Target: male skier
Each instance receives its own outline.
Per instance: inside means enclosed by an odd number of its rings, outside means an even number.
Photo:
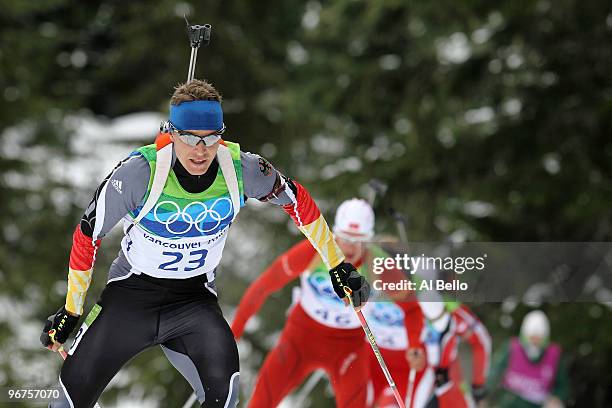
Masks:
[[[445,302],[446,308],[451,314],[456,322],[456,334],[470,346],[472,355],[471,397],[477,407],[481,407],[485,404],[483,401],[486,395],[486,385],[490,364],[492,344],[491,336],[483,323],[467,305],[458,302],[449,301]],[[459,385],[463,388],[465,384],[459,358],[455,358],[451,363],[449,370],[449,374],[454,383]]]
[[[567,368],[562,356],[562,350],[559,344],[550,341],[550,323],[546,315],[540,310],[533,310],[526,314],[521,325],[519,337],[512,337],[497,352],[491,375],[488,381],[488,386],[491,391],[491,396],[488,402],[490,406],[505,408],[560,408],[564,407],[569,393],[569,380]]]
[[[449,368],[457,356],[457,350],[459,339],[457,331],[457,320],[447,309],[445,303],[440,301],[421,300],[419,305],[423,315],[424,325],[421,334],[421,345],[409,351],[407,357],[411,367],[416,370],[417,375],[412,386],[411,400],[406,402],[408,407],[423,407],[438,406],[442,408],[468,408],[468,403],[460,389],[458,384],[455,384],[449,374]]]
[[[425,345],[421,340],[427,325],[423,319],[422,310],[430,305],[420,306],[408,303],[388,304],[381,302],[369,302],[364,310],[385,359],[389,364],[399,391],[404,393],[408,388],[412,389],[410,402],[406,401],[406,406],[410,408],[423,407],[429,398],[434,382],[433,367],[429,368],[416,364],[420,369],[413,372],[411,378],[410,365],[406,359],[399,359],[393,354],[406,354],[410,360],[415,361],[414,356],[423,353],[423,364],[425,360]],[[477,406],[485,396],[484,387],[488,371],[491,349],[491,340],[486,328],[478,318],[466,305],[455,302],[448,301],[443,303],[454,322],[454,334],[469,344],[472,352],[472,397]],[[386,384],[383,374],[372,357],[371,376],[374,387],[374,401],[382,408],[397,407],[391,390]],[[459,359],[456,355],[451,361],[448,373],[453,383],[462,386],[463,380]],[[402,318],[406,310],[412,310],[412,314],[406,316],[406,323]],[[401,328],[407,327],[403,331],[396,328],[398,322]]]
[[[369,294],[369,285],[345,258],[314,201],[303,186],[281,174],[260,156],[240,151],[239,145],[220,139],[224,128],[220,93],[206,81],[192,80],[176,88],[171,100],[169,121],[164,123],[155,144],[141,147],[120,162],[100,185],[74,233],[68,275],[68,291],[65,304],[45,326],[41,339],[45,346],[57,351],[77,325],[91,279],[95,256],[101,240],[119,220],[124,220],[124,236],[119,254],[110,267],[107,286],[78,332],[60,374],[60,383],[64,391],[63,400],[53,403],[52,407],[92,407],[108,383],[126,362],[146,348],[160,345],[171,362],[185,377],[194,389],[202,407],[235,407],[238,401],[239,362],[236,344],[229,326],[223,317],[217,301],[215,278],[229,228],[247,197],[282,205],[319,254],[330,273],[335,293],[344,298],[343,286],[348,286],[355,306],[363,305]]]

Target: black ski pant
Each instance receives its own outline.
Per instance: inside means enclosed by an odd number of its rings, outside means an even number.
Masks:
[[[187,380],[195,391],[201,406],[207,408],[233,408],[238,404],[239,368],[238,350],[231,330],[222,314],[215,295],[205,287],[206,280],[205,275],[186,279],[159,279],[143,275],[133,275],[125,279],[109,283],[77,334],[60,374],[60,384],[64,391],[63,401],[51,403],[52,408],[69,407],[80,408],[93,407],[107,385],[115,375],[129,360],[148,347],[160,345],[171,362]]]

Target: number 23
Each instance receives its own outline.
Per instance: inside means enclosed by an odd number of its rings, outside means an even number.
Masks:
[[[191,264],[195,266],[188,266],[183,269],[187,272],[196,270],[204,266],[206,257],[209,252],[205,249],[190,252],[189,257],[188,264]],[[180,252],[165,252],[161,253],[166,256],[170,256],[175,258],[167,262],[160,264],[158,268],[161,270],[170,271],[177,271],[179,270],[178,266],[172,266],[182,261],[184,255]]]

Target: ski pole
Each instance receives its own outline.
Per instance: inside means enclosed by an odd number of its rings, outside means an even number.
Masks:
[[[412,400],[414,389],[415,381],[416,371],[414,368],[410,368],[409,377],[409,385],[407,398],[407,402],[408,408],[412,408]]]
[[[368,201],[371,207],[374,208],[375,203],[378,196],[382,198],[385,194],[387,190],[388,186],[379,179],[372,179],[367,183],[370,188],[370,192],[369,196]]]
[[[314,374],[313,373],[298,394],[294,402],[294,406],[297,408],[302,408],[307,397],[314,388],[323,377],[325,372],[321,370],[317,370]]]
[[[396,226],[400,242],[407,243],[407,230],[408,218],[401,212],[391,207],[385,207],[385,210],[394,221]],[[370,192],[368,201],[373,208],[377,197],[384,197],[387,191],[388,185],[376,178],[369,180],[368,185],[370,188]]]
[[[57,350],[63,360],[65,361],[68,355],[63,346],[60,346],[58,350]],[[50,330],[48,333],[51,339],[55,344],[55,330]],[[101,408],[101,406],[96,402],[94,406],[94,408]]]
[[[405,405],[398,390],[396,385],[377,345],[374,337],[361,310],[356,310],[353,304],[350,296],[352,292],[347,286],[343,286],[343,289],[348,298],[350,303],[358,318],[369,342],[374,353],[391,389],[400,408],[405,408]]]
[[[393,219],[394,219],[399,237],[401,243],[407,243],[407,228],[406,228],[408,221],[407,217],[405,215],[391,207],[387,210]]]
[[[188,400],[185,403],[182,408],[189,408],[193,405],[197,398],[195,392],[193,393],[192,393]]]

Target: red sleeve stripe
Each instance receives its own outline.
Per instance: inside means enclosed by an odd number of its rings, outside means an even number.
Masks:
[[[305,226],[317,220],[320,215],[319,209],[309,193],[302,185],[294,181],[293,182],[297,191],[294,196],[294,191],[287,187],[285,191],[291,199],[293,203],[284,205],[283,208],[298,226]]]
[[[88,270],[92,268],[95,260],[95,255],[97,247],[100,245],[100,240],[95,241],[83,234],[79,226],[77,226],[73,234],[73,242],[70,257],[69,265],[71,269],[82,271]]]

